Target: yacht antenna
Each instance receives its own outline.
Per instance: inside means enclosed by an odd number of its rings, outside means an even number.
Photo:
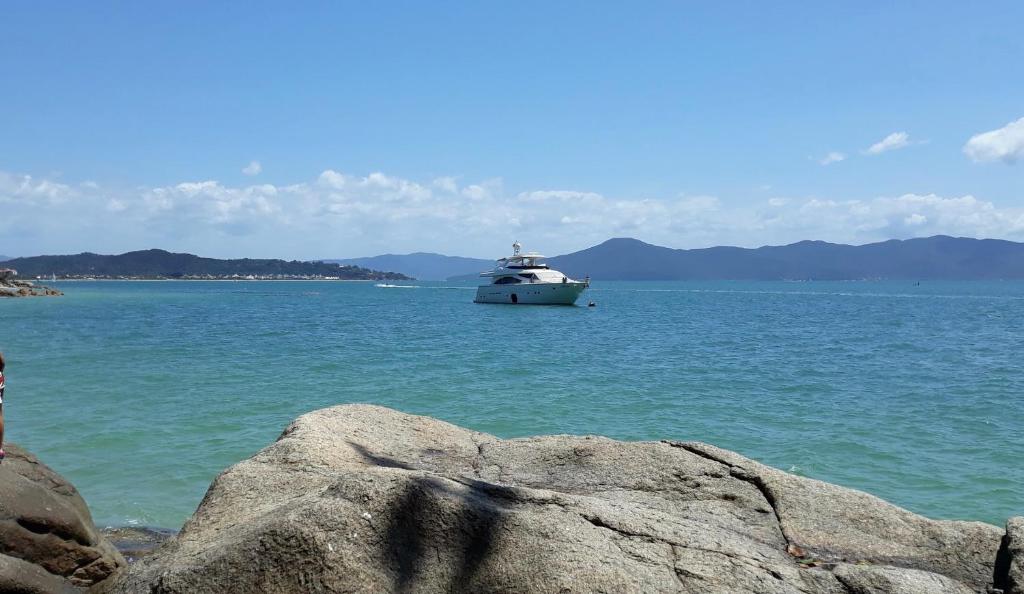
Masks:
[[[515,241],[513,244],[514,256],[518,256],[520,254],[521,246],[519,242]]]

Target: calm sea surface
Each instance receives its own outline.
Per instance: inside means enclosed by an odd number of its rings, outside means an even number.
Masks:
[[[249,282],[58,282],[66,297],[0,300],[0,348],[8,357],[7,438],[31,449],[80,488],[100,525],[139,524],[177,528],[194,510],[212,479],[222,470],[272,442],[289,421],[303,412],[339,403],[369,402],[436,417],[504,437],[557,433],[595,433],[628,440],[670,439],[707,441],[786,470],[865,490],[925,515],[1003,523],[1009,515],[1024,513],[1024,283],[813,282],[597,283],[582,300],[595,299],[598,307],[517,307],[472,304],[473,287],[418,282],[419,288],[387,289],[369,283]]]

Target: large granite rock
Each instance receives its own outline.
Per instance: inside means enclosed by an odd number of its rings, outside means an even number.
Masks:
[[[1024,594],[1024,517],[1015,517],[1008,520],[1005,535],[997,558],[995,578],[995,586],[1004,590],[1005,594]]]
[[[40,593],[80,591],[105,579],[124,564],[123,558],[96,530],[84,501],[72,485],[29,453],[9,442],[5,444],[7,456],[0,466],[0,592]]]
[[[371,406],[349,405],[308,413],[291,424],[276,443],[220,475],[179,535],[96,590],[104,593],[283,592],[708,592],[767,593],[984,592],[991,582],[1003,531],[987,524],[928,520],[859,492],[783,473],[729,452],[698,443],[654,442],[624,443],[598,437],[558,436],[503,440],[431,419]]]

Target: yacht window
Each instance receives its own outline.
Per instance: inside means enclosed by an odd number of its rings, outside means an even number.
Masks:
[[[529,273],[525,274],[520,274],[519,276],[526,279],[535,280],[537,279],[537,275],[532,273]]]
[[[505,277],[502,277],[494,281],[494,284],[517,284],[521,282],[521,280],[514,277],[509,276]]]

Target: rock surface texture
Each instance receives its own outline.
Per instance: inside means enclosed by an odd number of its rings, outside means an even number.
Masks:
[[[7,456],[0,466],[0,592],[36,593],[59,592],[78,592],[105,579],[125,564],[123,558],[99,533],[83,500],[73,486],[30,454],[13,444],[5,443]]]
[[[1024,594],[1024,517],[1014,517],[1007,522],[1006,533],[1003,539],[997,562],[995,586],[1004,590],[1005,594]]]
[[[149,554],[167,540],[174,536],[174,531],[142,527],[132,526],[128,527],[108,527],[100,530],[103,535],[125,558],[129,564]]]
[[[13,280],[8,280],[0,279],[0,297],[17,297],[40,296],[60,296],[64,294],[61,291],[48,287],[37,285],[29,281]]]
[[[701,443],[653,442],[624,443],[597,437],[557,436],[503,440],[438,421],[372,406],[346,405],[309,413],[291,424],[276,443],[220,475],[179,535],[94,590],[105,593],[284,592],[539,592],[827,593],[832,594],[985,592],[991,585],[1004,531],[987,524],[928,520],[866,494],[785,473]]]

